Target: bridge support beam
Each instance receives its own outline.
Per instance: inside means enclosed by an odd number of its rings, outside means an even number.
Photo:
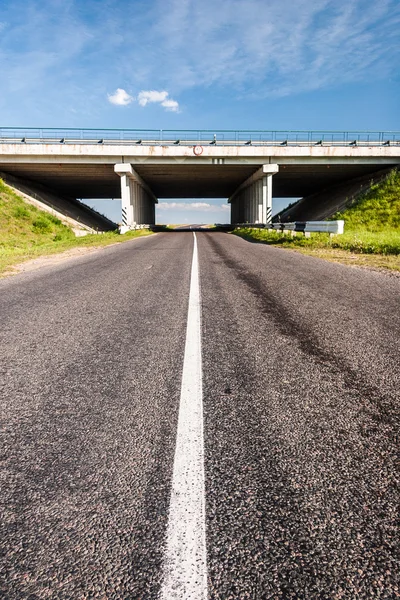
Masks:
[[[242,184],[228,200],[231,204],[231,223],[255,223],[267,225],[272,222],[272,176],[279,171],[279,165],[275,164],[265,164]]]
[[[122,215],[120,230],[121,233],[125,233],[130,230],[138,228],[144,225],[150,225],[155,224],[155,204],[159,202],[149,187],[135,171],[130,163],[122,163],[114,165],[114,171],[121,177],[121,193]]]

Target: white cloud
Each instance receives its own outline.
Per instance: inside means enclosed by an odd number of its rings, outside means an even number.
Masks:
[[[115,105],[124,106],[131,104],[136,99],[140,106],[144,107],[150,103],[154,103],[159,104],[164,107],[168,111],[175,112],[179,112],[179,103],[176,101],[168,97],[169,95],[167,91],[161,91],[151,90],[147,91],[141,90],[136,98],[130,95],[122,88],[118,88],[114,94],[108,96],[109,102]]]
[[[161,104],[166,110],[174,112],[179,112],[179,106],[178,102],[172,99],[165,99]]]
[[[218,212],[222,209],[230,209],[230,206],[227,204],[220,204],[216,205],[204,202],[167,202],[163,201],[158,203],[157,208],[160,210],[179,210],[190,211],[213,212]]]
[[[128,94],[125,90],[121,88],[117,88],[116,92],[112,95],[108,95],[108,98],[109,102],[115,105],[124,106],[129,105],[134,99],[133,97]]]
[[[167,91],[161,91],[151,90],[147,91],[143,90],[139,92],[137,99],[140,105],[144,107],[149,103],[158,103],[169,111],[175,112],[179,112],[179,106],[178,102],[170,98],[168,98],[169,94]]]
[[[138,101],[140,105],[144,107],[149,103],[161,103],[166,100],[168,96],[168,92],[164,91],[157,91],[154,90],[150,91],[143,91],[139,92],[138,97]]]

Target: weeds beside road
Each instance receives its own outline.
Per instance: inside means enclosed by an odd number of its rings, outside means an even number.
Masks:
[[[99,247],[121,242],[137,237],[151,234],[148,230],[133,231],[121,236],[118,231],[99,234],[90,234],[84,237],[76,237],[72,230],[59,219],[50,213],[43,211],[28,203],[16,193],[0,179],[0,275],[18,264],[37,257],[59,253],[78,247]]]
[[[303,253],[338,262],[357,265],[392,269],[400,271],[400,230],[391,230],[379,232],[351,231],[332,237],[325,233],[316,233],[307,238],[302,233],[292,237],[272,230],[241,228],[233,231],[233,233],[251,241],[259,242],[299,251]]]

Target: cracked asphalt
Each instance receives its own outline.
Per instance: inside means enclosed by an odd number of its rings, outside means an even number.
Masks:
[[[399,597],[398,510],[398,431],[400,387],[400,279],[384,273],[334,264],[290,251],[255,244],[225,233],[197,233],[201,285],[208,595],[210,599],[391,599]],[[193,237],[191,232],[161,233],[0,281],[0,364],[1,448],[0,597],[9,600],[156,599],[159,594],[175,445],[184,350]]]

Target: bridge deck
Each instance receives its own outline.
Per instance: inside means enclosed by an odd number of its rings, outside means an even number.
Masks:
[[[158,198],[205,198],[216,197],[227,198],[264,163],[279,164],[279,172],[274,178],[274,197],[298,197],[308,195],[330,186],[400,164],[400,132],[252,132],[168,131],[112,130],[20,129],[0,128],[0,171],[46,185],[56,191],[78,198],[117,198],[121,196],[120,179],[113,170],[116,163],[130,163]]]

